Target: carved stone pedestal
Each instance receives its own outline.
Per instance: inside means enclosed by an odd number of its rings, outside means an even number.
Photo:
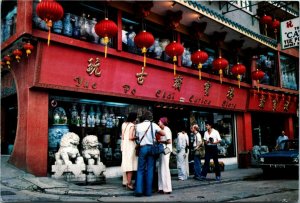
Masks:
[[[57,179],[61,179],[70,182],[78,184],[85,184],[86,182],[86,175],[82,172],[86,170],[86,166],[83,162],[82,164],[66,164],[68,165],[62,164],[58,164],[52,165],[52,172],[54,172],[54,174],[50,177]]]
[[[101,184],[106,182],[105,171],[106,167],[105,166],[101,161],[100,164],[96,165],[87,165],[86,168],[86,183],[89,184]]]

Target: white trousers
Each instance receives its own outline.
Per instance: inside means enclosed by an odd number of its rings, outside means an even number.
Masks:
[[[177,154],[177,163],[178,175],[178,179],[182,180],[186,180],[188,177],[188,173],[187,169],[188,170],[187,166],[188,166],[187,162],[188,156],[187,158],[187,153],[185,153],[185,149],[180,150]]]
[[[170,153],[166,155],[162,154],[161,153],[159,159],[158,172],[158,188],[159,190],[163,190],[165,192],[172,192],[171,177],[170,169],[169,167]]]

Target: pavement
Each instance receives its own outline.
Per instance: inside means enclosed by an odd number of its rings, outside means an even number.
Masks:
[[[8,163],[9,155],[1,155],[1,184],[8,187],[20,190],[27,190],[35,192],[39,192],[49,194],[61,195],[82,196],[110,197],[123,196],[132,196],[134,193],[122,186],[122,181],[121,177],[113,178],[107,178],[105,183],[98,185],[78,185],[65,181],[59,180],[49,177],[37,177],[24,171],[19,169],[12,165]],[[247,168],[243,169],[234,169],[226,170],[221,172],[221,176],[222,182],[229,182],[250,179],[259,175],[262,174],[262,170],[259,168]],[[185,188],[197,187],[212,184],[219,184],[219,182],[215,181],[215,173],[208,173],[207,178],[205,181],[194,180],[191,175],[187,180],[183,181],[179,181],[176,175],[172,177],[172,186],[173,190],[179,190]]]

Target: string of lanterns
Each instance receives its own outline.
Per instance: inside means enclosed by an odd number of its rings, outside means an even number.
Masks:
[[[31,53],[34,48],[34,47],[30,42],[26,42],[25,44],[24,42],[22,49],[17,48],[13,50],[11,54],[9,54],[5,55],[1,61],[1,66],[3,67],[7,66],[8,70],[9,69],[11,68],[11,64],[14,58],[19,64],[21,60],[21,56],[23,55],[23,50],[22,50],[23,48],[27,56],[28,57]],[[10,57],[13,55],[15,57]]]

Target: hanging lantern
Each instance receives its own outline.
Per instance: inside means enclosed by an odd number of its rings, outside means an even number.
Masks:
[[[115,36],[117,34],[118,30],[117,25],[112,21],[107,18],[104,18],[106,19],[100,21],[96,24],[94,29],[95,29],[96,34],[103,38],[104,38],[105,50],[105,59],[107,56],[107,45],[109,41],[109,38],[111,38]]]
[[[261,17],[260,22],[261,24],[265,25],[264,30],[265,28],[265,35],[267,35],[267,26],[272,24],[272,17],[271,16],[267,16],[265,13],[263,17]]]
[[[144,30],[136,35],[134,39],[134,43],[138,46],[137,47],[141,48],[141,50],[144,55],[144,67],[146,67],[146,56],[147,48],[148,48],[153,45],[154,41],[154,39],[153,35],[149,32],[147,32]]]
[[[208,54],[206,52],[199,50],[195,52],[191,55],[191,60],[194,64],[198,64],[198,67],[197,65],[199,72],[199,80],[201,80],[201,74],[202,64],[203,64],[207,61],[208,57]]]
[[[229,63],[228,62],[225,58],[222,58],[222,56],[219,56],[219,58],[215,59],[212,64],[214,69],[219,71],[220,78],[220,82],[222,85],[223,69],[227,68]]]
[[[53,0],[43,0],[37,5],[36,10],[36,12],[39,17],[46,22],[47,25],[49,30],[48,39],[48,47],[50,43],[50,38],[51,28],[53,24],[53,22],[60,20],[63,17],[64,13],[63,7],[60,4]]]
[[[257,84],[258,88],[258,93],[259,91],[259,81],[264,77],[265,73],[263,71],[256,69],[256,71],[253,71],[252,74],[252,79],[257,81],[258,85]]]
[[[10,56],[8,55],[6,55],[6,57],[5,55],[3,59],[8,67],[9,68],[10,68],[11,60],[12,60]]]
[[[170,43],[165,47],[165,51],[168,56],[173,58],[174,66],[174,77],[176,74],[176,66],[175,62],[177,61],[177,57],[182,55],[184,51],[184,47],[179,43],[175,41],[174,41]]]
[[[28,58],[29,53],[30,55],[33,49],[34,49],[33,45],[30,44],[30,42],[26,43],[23,45],[23,47],[26,51],[27,56]]]
[[[238,62],[237,64],[233,66],[231,70],[234,75],[237,75],[238,83],[239,89],[240,87],[241,75],[243,75],[246,71],[246,67],[242,64],[241,64]]]
[[[274,22],[273,20],[271,27],[272,26],[273,31],[274,29],[275,36],[276,41],[277,39],[277,33],[280,27],[280,21],[279,21],[275,19],[274,18]]]
[[[13,56],[14,54],[16,59],[19,63],[22,55],[22,51],[18,50],[20,49],[15,49],[13,52]]]

